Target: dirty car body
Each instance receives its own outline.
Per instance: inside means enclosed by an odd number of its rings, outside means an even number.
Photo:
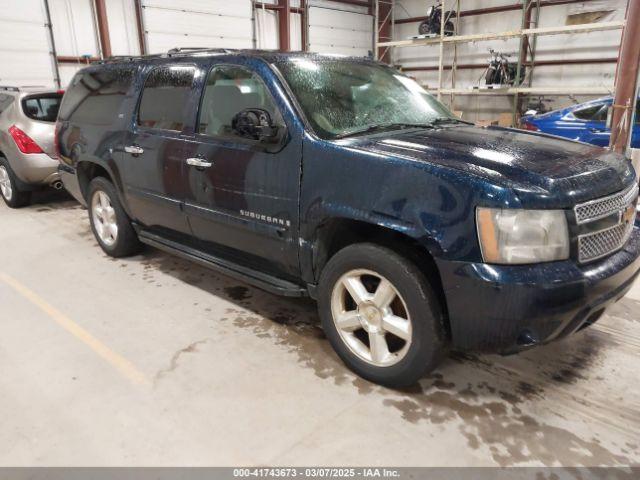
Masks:
[[[58,171],[58,165],[54,143],[55,124],[58,110],[63,93],[59,91],[44,91],[40,89],[16,89],[0,89],[0,97],[4,100],[0,112],[0,155],[6,158],[16,176],[21,188],[27,190],[31,190],[44,186],[61,186]],[[16,134],[21,139],[30,138],[33,142],[27,152],[15,139]]]
[[[541,134],[496,127],[481,128],[456,119],[413,81],[381,64],[362,59],[247,51],[162,56],[90,67],[77,74],[63,102],[58,137],[62,162],[60,168],[66,189],[86,205],[89,183],[96,175],[109,177],[142,242],[183,256],[279,294],[317,297],[325,268],[341,249],[358,242],[378,243],[410,259],[429,281],[441,310],[447,344],[456,349],[507,353],[560,338],[593,323],[606,307],[623,296],[640,270],[640,229],[634,225],[638,178],[628,160],[598,148]],[[264,144],[208,134],[216,119],[205,120],[207,77],[219,66],[239,67],[262,81],[275,107],[272,116],[279,118],[279,137]],[[173,130],[160,129],[141,118],[141,90],[156,68],[169,64],[177,71],[194,71],[183,92],[180,125]],[[108,122],[75,121],[72,112],[88,100],[98,105],[103,100],[82,87],[102,81],[120,93]],[[402,84],[417,104],[424,103],[433,114],[419,123],[415,118],[389,117],[388,111],[411,110],[398,98],[370,94],[377,88],[392,88],[384,82]],[[380,85],[355,79],[379,77]],[[510,233],[504,229],[516,222],[520,227]],[[550,245],[535,246],[533,237]],[[367,105],[360,113],[352,106]]]

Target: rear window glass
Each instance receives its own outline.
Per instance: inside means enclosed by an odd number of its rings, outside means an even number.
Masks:
[[[603,104],[598,104],[593,106],[574,111],[573,114],[576,118],[584,120],[592,120],[597,121],[606,119],[606,108],[604,114],[604,119],[602,116]]]
[[[31,96],[22,100],[22,108],[24,113],[28,118],[39,121],[48,122],[56,122],[62,99],[62,94],[50,94],[48,95]]]
[[[150,73],[145,83],[140,104],[138,119],[138,124],[144,127],[166,130],[181,131],[184,126],[184,108],[191,91],[196,70],[194,66],[174,65],[157,68]]]
[[[135,70],[131,68],[111,68],[91,71],[81,71],[75,76],[67,90],[60,109],[59,118],[63,120],[68,120],[75,123],[83,123],[95,125],[111,125],[117,117],[126,98],[134,77]]]

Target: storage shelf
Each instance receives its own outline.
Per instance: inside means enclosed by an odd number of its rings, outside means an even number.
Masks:
[[[478,34],[438,37],[433,38],[404,40],[387,42],[379,42],[378,47],[411,47],[424,46],[443,43],[464,43],[502,39],[517,38],[523,35],[554,35],[580,33],[586,33],[600,31],[606,31],[620,29],[624,27],[625,22],[616,21],[618,22],[608,22],[584,24],[582,25],[539,28],[521,29],[491,34]]]

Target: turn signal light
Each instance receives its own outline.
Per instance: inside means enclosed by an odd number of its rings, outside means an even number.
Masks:
[[[22,153],[27,154],[37,154],[44,153],[40,146],[30,137],[24,132],[20,129],[14,125],[8,130],[14,140],[18,148]]]

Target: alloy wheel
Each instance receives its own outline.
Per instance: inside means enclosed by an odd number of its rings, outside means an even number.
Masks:
[[[4,198],[8,201],[10,201],[13,195],[13,191],[9,174],[5,166],[0,166],[0,189]]]
[[[105,192],[98,190],[93,195],[91,206],[92,216],[95,229],[100,239],[106,246],[111,247],[116,243],[118,236],[118,228],[116,214],[109,197]]]
[[[396,364],[404,358],[411,344],[412,336],[412,328],[411,319],[404,300],[394,285],[380,274],[369,270],[357,269],[348,272],[340,278],[333,288],[331,306],[333,321],[343,341],[352,353],[362,360],[377,367],[386,367]]]

